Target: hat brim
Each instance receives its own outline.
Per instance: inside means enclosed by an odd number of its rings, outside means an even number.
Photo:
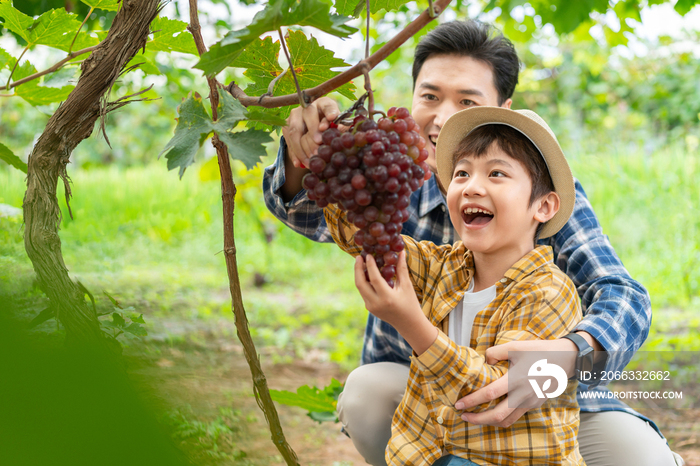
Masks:
[[[437,174],[441,184],[446,188],[451,181],[454,169],[454,154],[462,140],[476,128],[490,124],[501,124],[509,126],[521,132],[533,143],[543,156],[549,171],[556,192],[560,198],[560,209],[542,228],[539,237],[546,238],[554,235],[564,226],[572,214],[575,202],[575,188],[572,173],[556,137],[546,123],[534,112],[527,110],[512,110],[501,107],[474,107],[458,112],[451,116],[441,129],[436,146],[436,154]]]

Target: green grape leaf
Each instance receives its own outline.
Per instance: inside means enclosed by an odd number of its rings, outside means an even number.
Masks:
[[[307,89],[317,86],[340,73],[330,69],[332,68],[350,66],[341,59],[334,57],[333,52],[319,45],[315,37],[307,38],[302,31],[289,31],[286,39],[301,89]],[[283,71],[278,62],[280,47],[279,41],[274,42],[270,36],[263,39],[258,39],[241,54],[230,66],[246,68],[244,75],[252,81],[245,89],[246,94],[259,96],[267,93],[270,83]],[[288,70],[275,85],[273,95],[284,95],[296,93],[296,88],[292,74]],[[260,111],[261,115],[278,121],[286,119],[292,107],[283,107],[275,110]],[[335,90],[342,95],[354,101],[355,86],[351,83],[347,83]]]
[[[218,119],[213,128],[218,132],[225,132],[234,128],[237,123],[245,119],[247,111],[245,107],[229,93],[223,90],[219,90],[219,102],[217,110]]]
[[[119,0],[81,0],[81,2],[93,8],[109,11],[118,11],[119,7]]]
[[[0,160],[27,174],[27,164],[24,162],[17,156],[6,146],[0,143]]]
[[[126,327],[126,323],[122,315],[116,312],[115,312],[113,313],[112,314],[112,324],[117,327],[122,328]]]
[[[247,120],[255,123],[259,123],[263,125],[272,126],[286,126],[286,120],[275,114],[270,113],[260,110],[250,110],[247,115]]]
[[[6,67],[10,62],[14,63],[13,60],[14,60],[12,56],[8,53],[1,47],[0,48],[0,70],[1,70]]]
[[[139,54],[134,57],[128,62],[127,67],[138,65],[137,69],[142,71],[145,75],[158,75],[162,74],[160,70],[152,60],[142,54]]]
[[[356,16],[354,12],[356,8],[360,2],[365,6],[365,0],[336,0],[334,4],[337,13],[341,15],[350,16]]]
[[[679,14],[683,16],[687,14],[695,5],[700,2],[697,0],[678,0],[674,7],[674,8]]]
[[[336,401],[321,390],[316,387],[312,387],[305,385],[298,388],[296,393],[284,390],[270,390],[271,398],[278,403],[286,405],[299,407],[311,412],[325,413],[328,412],[334,412],[336,408]]]
[[[34,106],[38,106],[47,105],[52,103],[64,101],[74,88],[74,85],[68,85],[60,87],[54,87],[40,86],[37,80],[33,80],[15,87],[15,94]],[[14,76],[14,80],[20,80],[37,72],[36,68],[27,60],[16,68]]]
[[[25,41],[30,42],[27,29],[34,24],[34,19],[13,7],[11,0],[0,0],[0,17],[4,19],[3,26],[7,29],[23,38]]]
[[[199,55],[192,35],[187,29],[187,23],[177,20],[162,17],[158,17],[151,23],[151,29],[156,32],[153,33],[153,39],[147,43],[146,48],[153,51],[176,52]]]
[[[255,15],[252,22],[246,28],[228,33],[221,41],[213,45],[208,52],[204,54],[195,67],[204,71],[206,75],[219,73],[238,57],[249,44],[255,41],[258,37],[266,32],[275,31],[284,26],[298,25],[303,26],[311,26],[336,36],[346,38],[357,30],[344,24],[351,18],[345,16],[330,13],[330,6],[321,0],[305,0],[301,2],[294,0],[271,0],[264,9]]]
[[[65,100],[74,88],[76,86],[70,85],[58,88],[41,86],[37,85],[35,81],[32,81],[16,87],[15,93],[33,106],[39,106],[46,105],[57,102],[61,102]]]
[[[197,152],[212,130],[212,122],[210,117],[203,105],[201,96],[197,93],[191,93],[178,108],[178,123],[175,129],[174,135],[160,154],[166,153],[168,171],[180,167],[179,176],[182,177],[187,167],[191,165]]]
[[[231,158],[243,162],[247,169],[251,169],[260,162],[261,158],[267,155],[266,148],[262,145],[273,141],[267,131],[255,129],[250,129],[245,131],[232,133],[230,132],[221,132],[217,131],[220,140],[226,144]]]
[[[133,322],[126,327],[125,326],[124,331],[132,334],[138,336],[147,336],[147,331],[141,324]]]
[[[141,314],[137,316],[134,313],[131,318],[132,322],[140,323],[145,324],[145,320],[143,318],[143,314]]]
[[[244,163],[247,168],[251,168],[257,164],[260,158],[267,154],[263,144],[273,141],[265,131],[252,130],[241,132],[228,132],[247,117],[246,110],[235,98],[221,89],[219,105],[217,111],[219,119],[214,123],[205,109],[201,97],[197,93],[191,94],[184,101],[178,109],[179,116],[174,135],[161,153],[166,153],[167,165],[169,170],[176,167],[180,168],[180,177],[182,177],[186,168],[194,162],[195,155],[206,139],[214,132],[228,147],[231,157]]]

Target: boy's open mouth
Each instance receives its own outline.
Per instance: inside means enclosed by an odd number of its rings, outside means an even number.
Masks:
[[[494,215],[490,212],[484,209],[468,207],[462,211],[463,218],[466,224],[476,226],[484,225],[492,220]]]

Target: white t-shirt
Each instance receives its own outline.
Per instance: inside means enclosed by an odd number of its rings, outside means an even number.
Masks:
[[[448,337],[458,345],[463,346],[470,346],[471,331],[476,314],[484,309],[488,304],[496,298],[496,284],[490,287],[475,293],[473,292],[474,284],[473,279],[469,288],[464,294],[462,299],[455,308],[449,315],[448,333]]]

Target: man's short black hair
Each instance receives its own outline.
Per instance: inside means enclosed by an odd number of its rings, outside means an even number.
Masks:
[[[485,63],[491,67],[494,77],[494,84],[498,94],[498,104],[502,105],[507,99],[511,98],[518,82],[518,76],[520,63],[515,49],[511,41],[506,38],[492,25],[473,20],[466,21],[454,21],[441,24],[426,35],[419,43],[415,50],[412,75],[414,88],[419,73],[425,61],[433,55],[450,55],[467,56]]]

